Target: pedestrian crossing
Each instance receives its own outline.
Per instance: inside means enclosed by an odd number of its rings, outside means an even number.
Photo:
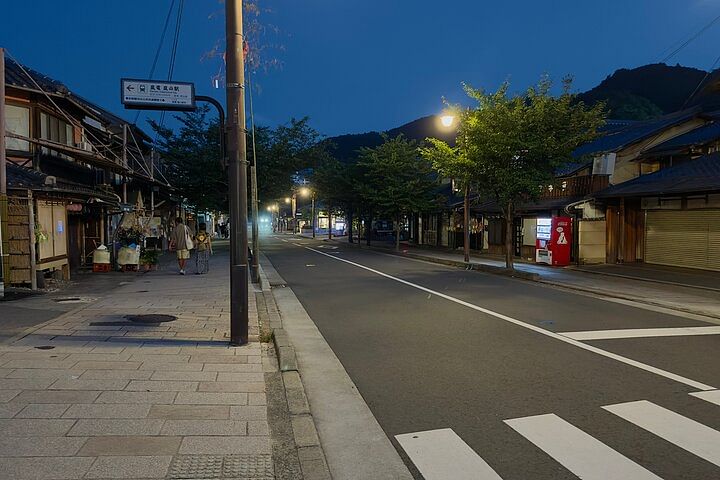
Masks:
[[[653,470],[652,465],[640,465],[581,429],[557,415],[552,413],[503,420],[504,424],[520,435],[577,477],[584,480],[663,480]],[[468,445],[451,428],[396,435],[395,439],[426,480],[444,480],[448,479],[471,480],[499,480],[503,479],[490,464]],[[697,421],[646,400],[602,406],[604,410],[716,466],[720,466],[720,432]],[[693,393],[692,396],[720,405],[720,390]]]

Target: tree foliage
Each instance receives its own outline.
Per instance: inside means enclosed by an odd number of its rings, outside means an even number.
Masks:
[[[359,166],[365,170],[365,181],[361,188],[361,194],[379,213],[388,215],[396,221],[396,248],[399,247],[400,223],[402,217],[412,213],[427,211],[436,205],[435,187],[437,183],[433,175],[431,163],[419,155],[416,142],[408,140],[400,135],[393,138],[385,137],[384,143],[374,148],[362,148],[359,159]]]
[[[221,163],[220,134],[218,118],[208,118],[208,107],[202,107],[195,111],[176,116],[181,125],[179,131],[174,131],[150,120],[151,128],[157,133],[162,159],[167,169],[165,175],[172,186],[176,188],[187,201],[200,211],[210,211],[227,210],[227,174]]]

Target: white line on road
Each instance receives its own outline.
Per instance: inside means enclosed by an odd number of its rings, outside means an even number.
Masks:
[[[665,328],[629,329],[606,330],[565,332],[559,334],[580,341],[608,339],[639,338],[676,336],[711,335],[720,334],[720,326],[710,326],[706,327],[687,327]]]
[[[715,390],[713,391],[707,391],[690,393],[690,395],[717,405],[720,405],[720,390]]]
[[[716,390],[716,388],[653,366],[595,347],[542,328],[476,305],[388,274],[352,261],[329,254],[310,247],[305,247],[306,249],[333,259],[337,261],[343,262],[428,293],[516,325],[574,346],[584,350],[592,352],[617,361],[678,382],[700,390]]]
[[[608,411],[664,439],[720,467],[720,432],[700,423],[657,405],[649,401],[643,400],[612,405],[601,407]]]
[[[460,480],[503,480],[500,476],[450,428],[396,435],[395,438],[426,480],[443,480],[447,479]]]
[[[661,480],[659,477],[563,419],[553,414],[546,414],[503,421],[508,425],[553,458],[578,477],[587,480]]]

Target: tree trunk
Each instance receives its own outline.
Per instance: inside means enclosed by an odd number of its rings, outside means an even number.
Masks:
[[[506,268],[511,270],[514,269],[513,259],[514,261],[513,242],[514,212],[513,201],[508,201],[505,211],[506,232],[505,239]]]
[[[371,244],[373,216],[371,211],[368,215],[368,223],[366,227],[366,240],[367,246],[370,246]]]
[[[353,244],[353,214],[352,210],[348,210],[348,218],[346,219],[346,223],[348,230],[348,239],[349,243]]]
[[[465,263],[470,263],[470,243],[469,220],[469,186],[466,186],[464,193],[464,213],[463,226],[464,230],[463,233],[464,259]]]
[[[396,214],[396,238],[395,247],[396,251],[400,251],[400,218],[401,218],[400,214]]]

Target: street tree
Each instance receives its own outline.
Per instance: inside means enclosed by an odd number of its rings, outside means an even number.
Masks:
[[[348,236],[349,243],[353,243],[353,220],[360,211],[362,204],[362,185],[365,180],[363,173],[357,163],[343,163],[329,156],[321,165],[314,169],[311,180],[317,198],[325,203],[328,210],[331,214],[344,214],[349,229]]]
[[[402,218],[410,213],[427,211],[437,204],[435,188],[437,184],[430,162],[419,155],[416,143],[399,135],[393,138],[385,137],[384,143],[374,148],[363,148],[360,153],[359,165],[366,170],[366,185],[363,194],[379,213],[391,216],[395,223],[395,248],[399,251]]]
[[[180,123],[180,130],[174,131],[151,120],[150,125],[157,135],[159,147],[166,170],[165,175],[172,186],[176,188],[187,201],[199,211],[227,211],[227,173],[222,165],[219,123],[217,118],[208,118],[208,107],[201,107],[194,111],[175,117]]]
[[[506,267],[513,269],[512,228],[516,207],[520,203],[537,199],[545,186],[551,183],[559,168],[574,160],[572,153],[577,147],[596,138],[598,130],[604,123],[606,114],[602,104],[589,107],[577,100],[576,95],[571,93],[572,81],[569,77],[563,80],[561,93],[555,97],[551,93],[552,83],[548,77],[543,77],[539,82],[522,93],[513,95],[508,94],[509,83],[505,83],[493,94],[466,85],[465,92],[477,104],[463,115],[458,134],[458,147],[467,157],[481,180],[478,185],[480,194],[495,200],[501,210],[506,226],[505,237]]]

